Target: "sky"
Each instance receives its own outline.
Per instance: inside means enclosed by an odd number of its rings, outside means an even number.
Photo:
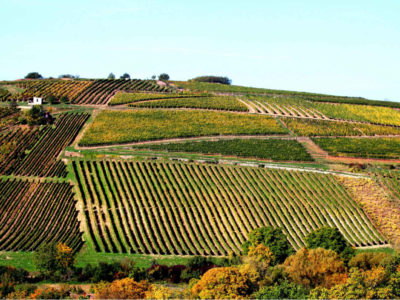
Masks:
[[[185,80],[202,75],[217,75],[231,78],[233,84],[238,85],[363,97],[380,100],[400,101],[400,0],[340,0],[332,1],[310,0],[251,0],[247,1],[229,0],[158,0],[52,0],[0,0],[1,13],[0,26],[0,80],[10,80],[22,78],[29,72],[36,71],[46,77],[64,74],[74,74],[84,78],[106,78],[111,71],[118,77],[127,71],[133,78],[150,78],[153,74],[168,73],[172,80]]]

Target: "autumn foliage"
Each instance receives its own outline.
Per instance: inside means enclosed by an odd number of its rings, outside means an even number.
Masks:
[[[123,278],[125,279],[116,280],[111,283],[100,283],[95,286],[95,297],[98,299],[137,299],[141,298],[142,299],[146,297],[146,294],[150,293],[153,286],[146,281],[137,282],[133,279],[129,278]]]
[[[300,284],[306,287],[311,288],[318,286],[329,288],[337,284],[345,282],[347,278],[345,264],[339,257],[337,253],[331,250],[327,250],[320,248],[314,249],[310,249],[303,248],[286,259],[283,265],[285,270],[292,281],[298,284]]]
[[[251,293],[251,285],[249,275],[235,267],[221,267],[208,270],[192,288],[192,293],[194,297],[198,297],[202,299],[212,299],[242,298]]]

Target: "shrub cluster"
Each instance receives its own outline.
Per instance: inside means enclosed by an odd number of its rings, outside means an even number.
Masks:
[[[231,85],[232,81],[232,80],[227,77],[217,76],[200,76],[192,79],[189,81],[203,82],[214,83],[218,83],[222,84]]]

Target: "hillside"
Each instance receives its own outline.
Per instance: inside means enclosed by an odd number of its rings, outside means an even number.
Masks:
[[[392,215],[400,215],[400,186],[398,170],[400,165],[400,103],[370,100],[359,98],[192,82],[169,82],[168,86],[161,86],[151,80],[68,80],[45,79],[0,82],[0,249],[13,258],[13,251],[33,251],[46,242],[65,242],[77,252],[102,255],[108,253],[185,256],[226,256],[230,253],[238,254],[252,229],[264,226],[280,227],[294,248],[299,249],[305,245],[304,238],[310,232],[325,226],[336,227],[350,244],[359,249],[400,246],[400,220]],[[45,103],[44,107],[55,119],[53,124],[27,125],[22,112],[10,104],[14,101],[21,106],[32,96],[47,98],[54,95],[53,103]]]

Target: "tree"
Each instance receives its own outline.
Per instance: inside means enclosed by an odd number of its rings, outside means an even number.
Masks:
[[[156,75],[152,75],[151,78],[153,80],[155,80],[157,76]]]
[[[125,279],[116,280],[111,283],[105,283],[103,282],[98,284],[94,287],[95,295],[96,299],[143,299],[150,293],[152,289],[152,285],[147,282],[148,281],[137,282],[130,278],[123,278]]]
[[[62,103],[69,103],[69,98],[66,96],[62,96],[60,100]]]
[[[197,283],[193,286],[191,291],[194,296],[203,299],[217,299],[242,298],[251,295],[252,289],[249,276],[245,273],[241,272],[237,267],[220,267],[218,268],[214,268],[206,272]]]
[[[262,244],[267,247],[271,250],[275,258],[273,262],[274,264],[278,263],[282,263],[286,258],[294,252],[293,248],[288,241],[285,235],[280,228],[266,227],[263,227],[252,230],[248,235],[248,240],[242,246],[243,255],[247,255],[251,246],[255,247],[260,244]]]
[[[345,239],[339,230],[335,226],[334,228],[328,227],[323,227],[310,233],[305,237],[306,247],[310,249],[323,248],[328,250],[332,250],[339,254],[343,258],[346,263],[355,255],[355,250]]]
[[[110,73],[107,78],[108,79],[115,79],[115,75],[112,73]]]
[[[337,284],[345,282],[347,278],[345,265],[336,252],[322,248],[312,249],[303,248],[287,258],[283,265],[285,271],[293,282],[297,284],[300,284],[308,288],[312,288],[319,286],[329,288]]]
[[[43,117],[43,112],[44,114],[43,107],[40,105],[34,105],[31,109],[26,111],[25,114],[28,125],[40,125],[45,123],[45,121]]]
[[[59,74],[58,78],[63,79],[77,79],[81,76],[78,75],[64,74],[60,75]]]
[[[190,81],[204,82],[213,83],[217,83],[229,85],[232,83],[232,80],[227,77],[217,76],[202,76],[191,79]]]
[[[46,97],[46,101],[51,104],[55,104],[59,101],[57,99],[54,95],[50,95]]]
[[[130,75],[128,73],[124,73],[121,77],[120,75],[120,79],[130,79]]]
[[[72,268],[75,261],[74,257],[74,253],[72,249],[65,244],[61,243],[57,244],[54,243],[50,244],[42,244],[34,254],[34,262],[36,266],[41,272],[41,273],[47,277],[50,277],[56,273],[57,271],[65,273],[68,270]]]
[[[164,73],[163,73],[159,75],[158,79],[161,81],[168,81],[170,78],[168,74]]]
[[[25,79],[41,79],[43,78],[42,75],[37,72],[32,72],[28,73],[25,77]]]

